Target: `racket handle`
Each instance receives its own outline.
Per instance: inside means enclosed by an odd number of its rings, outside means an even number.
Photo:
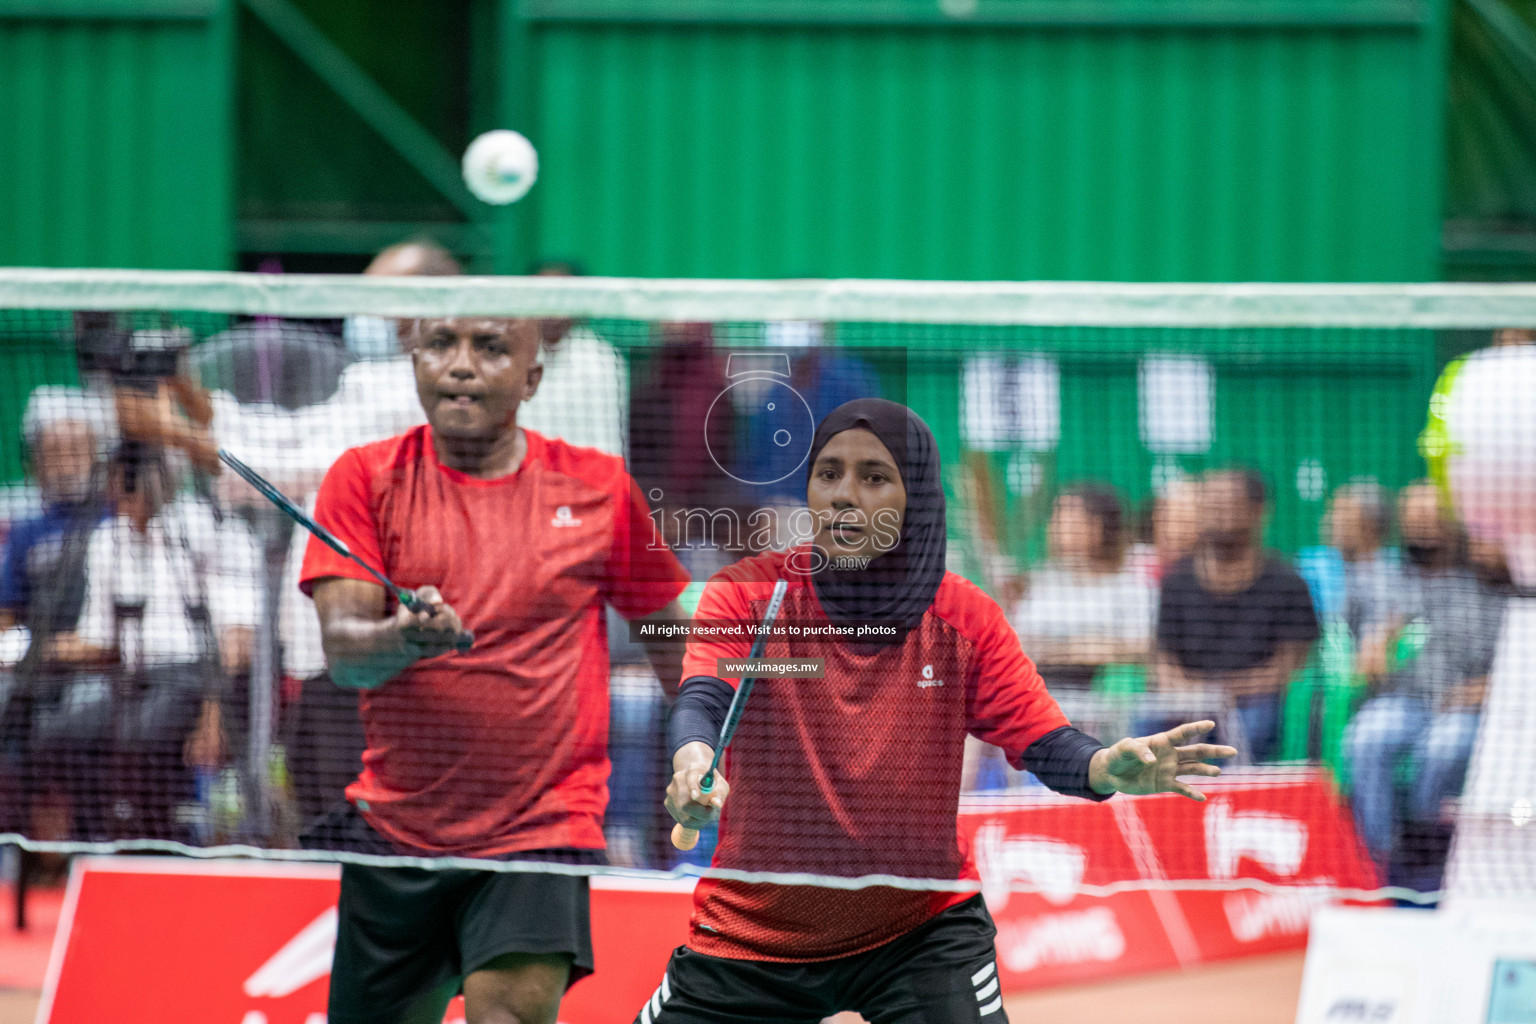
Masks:
[[[676,823],[671,834],[671,840],[674,847],[680,851],[687,852],[695,848],[699,840],[699,830],[687,827],[680,823]],[[700,780],[700,790],[702,794],[707,795],[712,791],[714,778],[713,769]]]
[[[674,825],[671,835],[671,841],[675,848],[684,852],[694,850],[699,840],[699,830],[688,828],[679,823]]]
[[[430,611],[429,607],[421,601],[410,591],[400,588],[397,591],[397,597],[406,608],[414,612],[419,611]],[[467,630],[459,630],[454,639],[454,648],[461,653],[467,652],[472,649],[475,639],[473,633]]]

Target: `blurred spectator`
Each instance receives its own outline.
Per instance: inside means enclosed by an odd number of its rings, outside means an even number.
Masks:
[[[243,403],[227,389],[213,392],[214,425],[223,444],[285,493],[302,498],[314,493],[329,466],[349,447],[392,436],[425,422],[407,355],[399,345],[399,322],[393,319],[362,315],[347,318],[343,330],[349,352],[360,357],[343,368],[333,392],[324,401],[288,408],[275,401]],[[363,274],[386,277],[458,274],[458,264],[447,251],[429,241],[409,241],[381,250]],[[260,500],[231,474],[227,479],[226,497],[238,505]]]
[[[1157,686],[1166,691],[1201,689],[1222,694],[1234,710],[1244,736],[1223,738],[1254,761],[1271,759],[1277,750],[1283,695],[1292,674],[1303,665],[1320,629],[1307,587],[1292,567],[1262,550],[1260,539],[1268,491],[1258,474],[1242,470],[1208,472],[1200,484],[1200,531],[1195,553],[1170,568],[1162,582],[1157,633]]]
[[[1377,483],[1361,481],[1349,484],[1337,490],[1328,519],[1329,538],[1344,562],[1344,591],[1342,615],[1353,639],[1358,643],[1395,617],[1403,602],[1404,571],[1399,553],[1384,544],[1392,529],[1392,507],[1390,493]]]
[[[1087,688],[1098,669],[1107,664],[1145,661],[1150,653],[1154,614],[1154,590],[1146,578],[1125,566],[1126,537],[1123,506],[1112,488],[1089,484],[1070,488],[1056,499],[1048,529],[1049,562],[1029,576],[1027,594],[1013,606],[1011,618],[1027,653],[1034,659],[1050,689]]]
[[[0,626],[25,625],[43,642],[55,632],[74,630],[84,600],[85,582],[83,558],[70,564],[63,557],[69,533],[88,534],[105,513],[103,481],[94,481],[97,449],[97,431],[87,420],[71,418],[46,420],[30,415],[26,424],[26,441],[44,505],[41,515],[15,523],[9,534],[0,575]]]
[[[1397,552],[1384,544],[1392,529],[1391,493],[1373,480],[1356,480],[1336,489],[1320,525],[1324,545],[1297,552],[1297,566],[1310,588],[1321,619],[1344,623],[1354,644],[1393,615],[1400,602],[1403,587],[1401,558]]]
[[[85,552],[89,537],[105,511],[104,481],[96,477],[98,427],[82,417],[85,411],[79,402],[55,402],[63,388],[29,402],[23,421],[30,462],[44,504],[41,514],[16,523],[9,534],[0,571],[0,628],[20,627],[7,662],[17,662],[13,677],[0,688],[0,757],[13,784],[0,786],[5,795],[0,810],[0,831],[22,830],[36,840],[70,839],[81,800],[80,788],[101,785],[101,772],[92,770],[47,729],[46,722],[57,719],[56,707],[71,694],[70,665],[59,658],[60,648],[69,649],[85,597]],[[103,736],[87,737],[96,746]]]
[[[871,364],[850,350],[841,350],[828,344],[829,326],[816,320],[770,321],[765,327],[765,345],[783,357],[790,374],[784,382],[803,402],[813,425],[839,406],[856,398],[881,396],[879,378]],[[764,409],[763,388],[738,384],[731,392],[738,419],[739,440],[736,475],[743,479],[765,479],[768,474],[758,472],[769,466],[789,467],[809,450],[810,436],[794,437],[786,444],[778,429],[787,423],[780,410]],[[745,490],[754,505],[776,508],[781,524],[791,510],[804,505],[803,465],[768,483],[749,485]],[[772,376],[758,375],[758,385],[772,385]],[[787,532],[779,540],[789,543]]]
[[[439,276],[456,276],[462,273],[461,265],[446,249],[428,240],[411,240],[390,246],[379,252],[363,271],[364,275],[394,277]],[[404,357],[396,319],[364,314],[348,317],[342,326],[346,350],[355,358],[361,360],[399,360]]]
[[[112,501],[108,478],[98,460],[106,451],[118,449],[153,451],[159,463],[182,479],[188,469],[217,474],[219,465],[208,425],[212,412],[206,392],[188,376],[186,354],[191,332],[173,329],[132,330],[129,317],[103,312],[79,312],[72,317],[76,363],[82,387],[40,386],[30,394],[22,422],[43,496],[44,514],[13,532],[0,586],[5,592],[5,619],[21,619],[31,638],[19,665],[0,731],[9,750],[21,752],[18,764],[26,799],[34,800],[30,825],[35,836],[60,839],[64,833],[101,829],[111,713],[104,677],[84,671],[100,654],[83,640],[83,613],[90,582],[89,548]]]
[[[1158,584],[1169,569],[1194,551],[1199,535],[1199,487],[1197,481],[1188,477],[1179,477],[1164,484],[1152,497],[1145,513],[1147,544],[1138,546],[1131,559],[1135,568]]]
[[[667,322],[657,326],[660,344],[654,350],[631,409],[630,441],[632,473],[654,507],[662,516],[663,534],[696,579],[703,579],[730,559],[726,554],[693,544],[711,538],[698,536],[698,524],[685,521],[685,512],[734,509],[739,496],[736,483],[721,469],[734,458],[735,420],[731,404],[714,402],[728,387],[725,358],[715,349],[712,324]]]
[[[195,799],[193,768],[216,772],[229,757],[224,722],[228,675],[246,671],[258,609],[259,554],[252,536],[234,519],[219,521],[208,503],[182,494],[160,451],[128,440],[114,457],[107,477],[115,513],[96,528],[88,545],[86,596],[77,634],[75,660],[113,662],[118,668],[112,696],[116,754],[114,815],[124,834],[153,838],[185,838],[178,825],[177,808]]]
[[[1404,573],[1404,605],[1364,639],[1361,661],[1374,691],[1345,730],[1344,750],[1353,778],[1352,804],[1363,840],[1383,869],[1390,871],[1402,825],[1432,826],[1438,821],[1442,802],[1460,792],[1478,725],[1487,675],[1491,667],[1508,591],[1508,573],[1498,552],[1480,547],[1476,571],[1467,564],[1461,531],[1444,507],[1435,485],[1421,481],[1404,489],[1399,500],[1400,533],[1410,563]],[[1412,766],[1406,806],[1398,807],[1398,777],[1405,761]]]
[[[694,580],[702,581],[729,562],[742,539],[734,525],[744,521],[736,482],[722,468],[732,464],[736,425],[733,402],[715,402],[729,387],[725,357],[715,349],[712,324],[667,322],[655,326],[660,344],[651,350],[630,407],[629,447],[632,475],[649,500],[665,539]],[[666,840],[671,819],[658,804],[637,798],[665,778],[665,710],[661,690],[650,680],[633,644],[615,652],[611,720],[612,799],[605,829],[617,863],[669,863],[677,857]],[[628,630],[610,616],[610,629]]]
[[[570,319],[551,318],[540,321],[544,375],[535,396],[519,409],[519,424],[542,434],[621,456],[626,452],[625,434],[629,405],[629,375],[627,362],[614,346],[596,334],[589,325]],[[533,268],[534,276],[565,277],[580,275],[577,266],[567,261],[546,261]]]

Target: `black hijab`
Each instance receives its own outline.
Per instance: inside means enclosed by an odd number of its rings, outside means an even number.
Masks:
[[[906,507],[899,543],[891,551],[874,558],[863,570],[823,568],[812,577],[816,594],[825,612],[833,622],[875,621],[898,626],[898,639],[915,626],[932,603],[946,572],[946,523],[939,454],[935,438],[926,423],[908,407],[883,399],[867,398],[847,402],[828,414],[816,429],[808,460],[807,484],[821,451],[834,435],[850,429],[866,429],[875,435],[893,455],[906,491]]]

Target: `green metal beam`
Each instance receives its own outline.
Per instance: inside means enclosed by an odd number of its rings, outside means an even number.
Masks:
[[[536,120],[539,70],[536,64],[538,50],[533,37],[534,26],[522,13],[518,0],[500,0],[496,14],[496,92],[497,108],[502,124],[516,128],[534,139],[539,138]],[[537,186],[531,194],[519,202],[496,208],[492,220],[495,242],[493,270],[501,274],[523,273],[529,262],[540,254],[539,219],[542,191]]]
[[[266,219],[242,219],[237,227],[240,251],[266,253],[343,253],[370,255],[403,239],[420,236],[428,237],[461,256],[490,256],[492,249],[491,236],[483,225],[446,222]]]
[[[1507,56],[1528,89],[1536,90],[1536,31],[1502,0],[1466,0],[1468,5],[1481,19],[1494,39]]]
[[[1450,263],[1467,266],[1527,267],[1536,266],[1536,226],[1470,221],[1447,221],[1444,226],[1442,244],[1443,257]]]
[[[287,0],[243,0],[246,7],[419,173],[470,220],[478,221],[486,217],[486,207],[474,198],[462,181],[459,161],[360,66]]]
[[[520,17],[533,22],[586,21],[678,23],[757,23],[768,24],[1022,26],[1034,27],[1199,26],[1216,28],[1341,27],[1412,28],[1426,24],[1432,16],[1425,0],[520,0]]]
[[[104,20],[127,21],[162,20],[205,20],[217,15],[222,0],[0,0],[0,20]]]

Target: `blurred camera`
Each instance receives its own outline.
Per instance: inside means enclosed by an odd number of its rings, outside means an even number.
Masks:
[[[112,313],[90,312],[77,314],[74,321],[77,364],[82,375],[95,373],[107,375],[115,383],[142,388],[176,375],[183,355],[190,349],[193,339],[191,330],[175,327],[132,330],[124,326],[119,316]]]

